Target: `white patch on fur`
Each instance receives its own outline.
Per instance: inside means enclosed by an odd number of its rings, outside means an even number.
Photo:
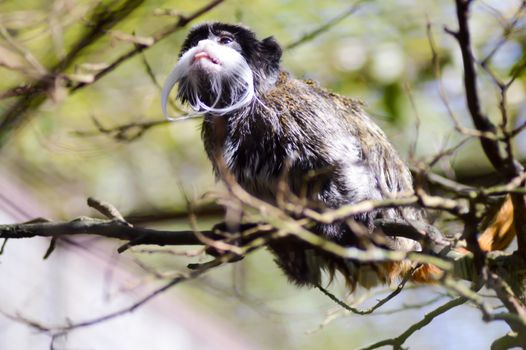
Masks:
[[[230,170],[234,170],[234,161],[235,153],[236,153],[238,149],[238,145],[234,145],[231,141],[226,143],[226,148],[223,153],[223,158],[226,165]]]
[[[219,44],[212,40],[207,39],[199,41],[198,45],[189,49],[183,54],[165,82],[162,93],[162,110],[166,118],[170,119],[167,110],[168,97],[175,84],[181,83],[182,78],[187,78],[186,84],[179,84],[179,89],[184,89],[186,94],[194,99],[194,103],[190,104],[193,110],[199,113],[211,113],[217,115],[225,115],[248,105],[255,99],[254,77],[249,65],[240,53],[229,47]],[[211,91],[215,101],[210,106],[204,103],[200,95],[199,79],[204,73],[211,83]],[[227,82],[231,99],[230,103],[223,107],[216,107],[223,93],[222,88],[223,82]],[[201,58],[194,60],[195,55],[204,52],[213,59]]]

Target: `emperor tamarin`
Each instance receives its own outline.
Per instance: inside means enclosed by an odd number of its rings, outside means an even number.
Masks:
[[[280,68],[281,46],[271,37],[259,41],[253,32],[242,26],[219,23],[206,23],[193,28],[184,42],[178,62],[166,81],[162,95],[163,113],[167,115],[167,102],[170,91],[178,83],[177,98],[197,112],[203,114],[202,135],[206,151],[217,175],[221,176],[223,166],[247,192],[270,203],[275,203],[279,180],[284,178],[292,194],[307,196],[309,205],[317,210],[332,209],[370,199],[390,198],[412,192],[412,180],[410,172],[382,131],[365,113],[361,103],[325,90],[312,81],[298,80]],[[292,236],[269,244],[280,266],[289,278],[298,285],[316,285],[320,283],[322,270],[341,271],[353,289],[358,284],[369,286],[379,281],[386,282],[405,273],[408,269],[408,263],[372,265],[345,260],[305,244]],[[359,234],[346,221],[330,224],[319,224],[311,228],[313,232],[341,245],[360,247]],[[373,233],[376,218],[399,218],[422,220],[421,210],[413,208],[387,208],[372,211],[352,218],[366,232]],[[408,251],[422,249],[417,242],[401,237],[387,237],[384,244],[388,248]]]

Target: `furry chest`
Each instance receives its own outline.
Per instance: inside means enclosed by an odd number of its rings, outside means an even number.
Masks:
[[[279,147],[275,141],[268,138],[250,134],[248,134],[244,137],[239,139],[233,138],[227,138],[223,146],[223,158],[227,167],[234,175],[243,188],[252,194],[257,196],[270,197],[275,197],[276,191],[277,181],[282,171],[286,156],[283,150]]]

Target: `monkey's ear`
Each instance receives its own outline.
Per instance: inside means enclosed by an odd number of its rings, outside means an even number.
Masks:
[[[276,40],[272,37],[268,37],[262,40],[262,47],[266,57],[273,63],[278,65],[282,55],[282,49],[281,47]]]

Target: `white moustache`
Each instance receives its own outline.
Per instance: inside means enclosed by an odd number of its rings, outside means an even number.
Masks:
[[[187,96],[191,96],[193,101],[190,105],[193,110],[199,114],[210,113],[216,115],[223,115],[233,112],[250,104],[255,98],[254,77],[249,65],[240,53],[233,49],[207,39],[199,42],[197,46],[193,47],[183,54],[176,65],[167,78],[163,87],[161,101],[163,114],[166,118],[171,119],[167,110],[169,95],[176,84],[180,83],[183,78],[187,78],[184,85],[179,84],[179,90],[183,91]],[[205,73],[209,80],[212,94],[215,100],[210,106],[202,102],[199,79],[192,79],[192,74],[201,74]],[[223,86],[227,86],[231,101],[226,107],[216,107],[223,94]],[[206,59],[208,62],[198,62]]]

